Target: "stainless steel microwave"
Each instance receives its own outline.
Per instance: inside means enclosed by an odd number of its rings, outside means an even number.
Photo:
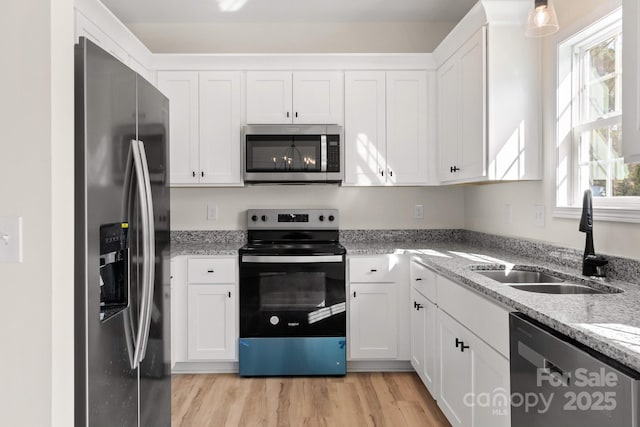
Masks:
[[[244,183],[341,183],[343,179],[344,165],[344,152],[342,127],[335,125],[250,125],[243,128]]]

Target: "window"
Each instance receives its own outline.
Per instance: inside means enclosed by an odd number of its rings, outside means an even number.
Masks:
[[[591,188],[596,208],[621,209],[635,209],[640,207],[640,164],[625,164],[622,154],[622,56],[622,13],[619,9],[558,45],[558,163],[556,188],[557,206],[580,207],[584,190]]]

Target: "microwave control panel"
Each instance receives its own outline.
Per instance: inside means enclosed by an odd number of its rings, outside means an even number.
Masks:
[[[327,172],[340,172],[340,139],[339,135],[327,135]]]

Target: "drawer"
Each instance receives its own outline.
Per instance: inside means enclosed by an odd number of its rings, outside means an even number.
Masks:
[[[479,294],[474,291],[441,276],[437,276],[437,294],[438,306],[507,358],[509,358],[509,322],[508,315],[510,311],[504,307]]]
[[[236,283],[236,267],[237,259],[234,258],[220,259],[213,258],[209,259],[188,259],[188,283],[195,284],[201,283],[204,284],[227,283]]]
[[[398,276],[400,268],[400,261],[396,255],[382,255],[380,256],[363,256],[351,257],[349,260],[349,281],[353,283],[389,283],[398,281]]]
[[[417,259],[412,259],[410,266],[410,274],[411,286],[417,290],[421,294],[432,302],[437,304],[437,274],[423,265]]]

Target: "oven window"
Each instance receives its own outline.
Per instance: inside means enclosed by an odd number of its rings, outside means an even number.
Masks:
[[[261,311],[298,311],[325,307],[326,301],[326,280],[325,273],[321,272],[294,272],[292,273],[260,273],[259,278],[259,307]]]
[[[246,138],[246,172],[320,172],[321,168],[320,136],[293,136],[249,135]]]

